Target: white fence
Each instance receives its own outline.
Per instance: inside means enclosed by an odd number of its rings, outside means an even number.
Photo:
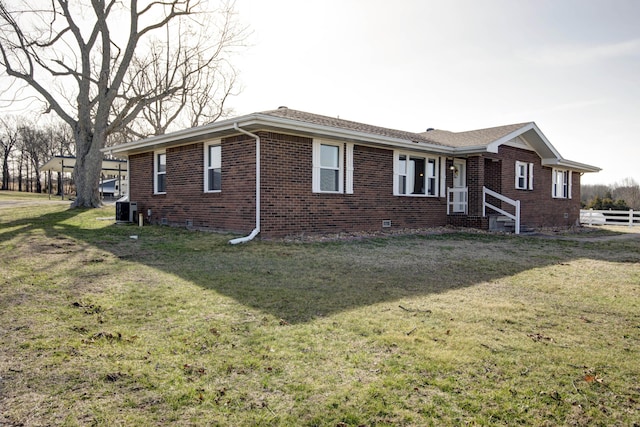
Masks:
[[[630,211],[600,210],[595,210],[592,209],[588,210],[580,210],[580,221],[582,224],[593,225],[602,225],[606,224],[613,225],[617,225],[640,226],[640,211],[628,210]]]

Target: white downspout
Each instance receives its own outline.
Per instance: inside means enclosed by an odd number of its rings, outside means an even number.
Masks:
[[[240,128],[236,121],[234,124],[234,129],[255,139],[256,141],[256,224],[254,230],[247,236],[230,240],[229,243],[233,245],[248,242],[254,239],[260,232],[260,177],[261,173],[260,162],[260,137],[257,135],[249,132]]]

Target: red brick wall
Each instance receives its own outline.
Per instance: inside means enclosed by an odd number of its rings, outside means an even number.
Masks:
[[[204,143],[198,143],[167,149],[166,194],[153,195],[153,186],[154,156],[153,152],[130,156],[130,201],[138,203],[138,208],[152,224],[160,224],[164,218],[169,225],[186,226],[189,220],[193,227],[224,231],[247,232],[255,227],[255,144],[253,139],[243,136],[224,140],[222,147],[222,193],[204,193]],[[152,211],[151,217],[147,218],[147,209]]]
[[[312,138],[261,132],[261,232],[266,238],[307,233],[326,233],[382,230],[382,220],[392,220],[392,228],[421,228],[446,225],[446,198],[393,196],[393,150],[356,145],[354,149],[354,194],[320,194],[312,192]],[[204,193],[204,142],[167,149],[166,195],[153,195],[154,154],[150,152],[130,156],[130,200],[138,203],[139,212],[146,214],[151,209],[150,223],[159,224],[164,219],[169,225],[186,226],[188,221],[195,228],[248,233],[255,227],[255,140],[245,135],[222,139],[222,191],[218,193]],[[486,221],[478,219],[482,213],[482,186],[501,186],[497,191],[522,203],[522,224],[533,227],[548,226],[569,226],[576,223],[580,206],[580,175],[573,172],[572,199],[552,199],[551,194],[552,168],[543,167],[536,153],[502,145],[498,154],[467,158],[467,172],[469,191],[469,218],[460,225],[485,226]],[[534,163],[534,191],[515,189],[515,160]],[[447,186],[452,186],[447,161]]]
[[[320,194],[312,192],[312,138],[261,132],[261,233],[265,238],[306,233],[325,233],[381,230],[383,220],[392,220],[392,228],[418,228],[446,225],[446,209],[445,198],[406,197],[393,196],[393,151],[356,145],[354,149],[354,194]],[[153,195],[153,152],[130,156],[130,200],[138,203],[139,211],[146,215],[147,209],[152,209],[151,223],[160,223],[163,218],[171,225],[184,226],[189,219],[194,227],[249,233],[255,226],[255,141],[247,136],[222,139],[222,193],[203,193],[204,143],[199,143],[167,149],[166,195]]]
[[[552,167],[542,166],[540,157],[534,152],[504,145],[499,147],[498,155],[487,155],[487,160],[494,159],[500,159],[500,169],[493,166],[489,169],[485,168],[487,187],[493,189],[512,199],[521,201],[521,223],[526,226],[537,227],[568,226],[575,225],[579,217],[580,205],[580,173],[572,172],[572,199],[556,199],[552,197]],[[534,182],[533,191],[515,189],[515,161],[534,163]],[[494,189],[490,184],[500,179],[501,191]],[[502,208],[511,212],[513,208],[503,203]]]
[[[467,159],[467,175],[468,197],[468,214],[471,216],[482,216],[482,189],[485,183],[484,160],[482,156],[474,156]]]
[[[263,234],[276,236],[305,233],[318,233],[381,230],[383,220],[391,219],[393,228],[418,228],[446,225],[446,207],[444,198],[422,198],[393,196],[393,151],[356,145],[354,149],[354,194],[321,194],[312,192],[312,139],[308,138],[264,133],[262,137],[262,226]]]

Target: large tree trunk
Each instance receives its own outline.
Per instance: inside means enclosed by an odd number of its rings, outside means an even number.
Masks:
[[[72,207],[98,207],[102,205],[99,195],[99,188],[100,176],[102,169],[102,154],[99,149],[104,145],[94,140],[95,136],[89,135],[83,138],[82,135],[77,135],[76,142],[76,149],[77,153],[76,164],[73,171],[73,176],[76,189],[76,200],[73,202]]]
[[[41,173],[38,167],[35,169],[36,189],[36,193],[42,193],[42,190]]]
[[[73,207],[99,207],[101,203],[98,193],[102,162],[101,151],[109,135],[136,127],[133,122],[143,117],[143,111],[159,104],[161,116],[159,128],[163,130],[183,111],[183,104],[192,97],[196,98],[194,114],[204,120],[204,107],[213,103],[220,106],[209,119],[216,119],[222,114],[224,101],[230,95],[235,79],[235,70],[227,65],[225,55],[233,52],[244,41],[245,29],[235,25],[233,2],[224,0],[216,12],[203,0],[152,0],[140,1],[94,0],[80,1],[54,0],[35,2],[22,1],[8,8],[5,0],[0,0],[0,66],[9,76],[21,80],[38,92],[48,111],[53,111],[74,130],[76,145],[76,165],[73,173],[77,196]],[[163,55],[149,58],[149,46],[163,45],[154,51]],[[68,93],[60,94],[57,88],[70,87]],[[165,29],[167,36],[164,42],[158,37]],[[178,103],[177,107],[168,108],[170,103]],[[154,60],[161,61],[159,66],[154,66]],[[154,77],[153,69],[161,73]]]
[[[9,168],[8,158],[4,156],[3,161],[3,171],[2,190],[9,190],[10,173]]]

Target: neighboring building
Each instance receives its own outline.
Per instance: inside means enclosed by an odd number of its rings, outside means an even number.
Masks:
[[[72,173],[76,164],[76,158],[72,156],[54,156],[41,166],[40,170],[44,172],[49,172],[48,186],[50,194],[53,190],[53,186],[61,186],[55,192],[63,198],[75,191],[72,181]],[[120,197],[126,193],[127,163],[126,161],[115,159],[103,159],[102,163],[99,193],[105,197]],[[51,175],[52,172],[57,172],[59,175],[58,183],[52,182]],[[63,181],[68,181],[63,185]]]
[[[272,237],[313,233],[372,231],[390,228],[424,228],[451,225],[481,228],[498,227],[504,214],[514,215],[519,200],[521,225],[531,227],[565,227],[577,225],[580,211],[580,176],[586,172],[597,172],[599,168],[564,159],[533,122],[458,133],[431,129],[423,133],[403,132],[299,111],[282,107],[275,110],[257,113],[112,147],[104,152],[128,159],[130,199],[149,222],[242,233]],[[501,209],[502,213],[488,207],[487,203]]]

